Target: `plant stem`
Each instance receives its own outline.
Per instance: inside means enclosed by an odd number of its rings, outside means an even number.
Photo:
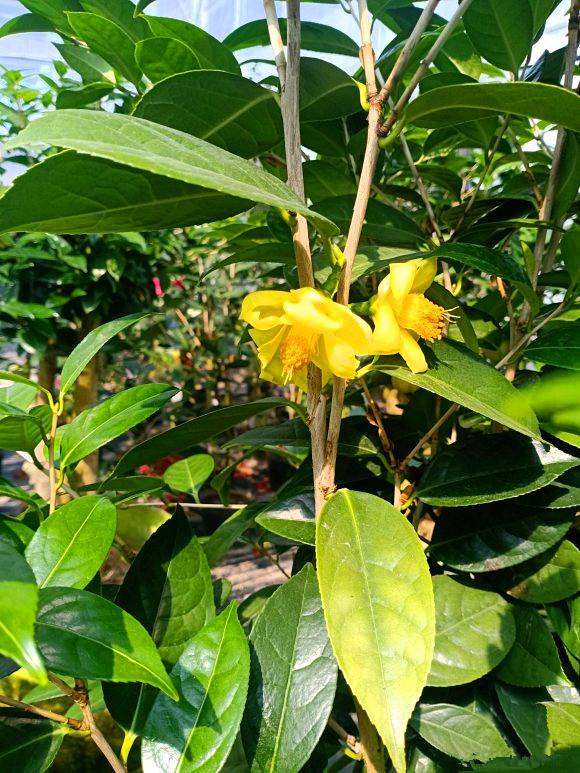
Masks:
[[[58,485],[57,475],[55,467],[55,441],[58,424],[58,413],[55,406],[53,407],[51,427],[49,439],[49,484],[50,488],[49,501],[49,514],[52,514],[56,508],[56,504]]]
[[[386,769],[385,758],[385,750],[381,739],[377,731],[364,710],[356,698],[354,698],[355,703],[359,728],[360,742],[360,749],[365,766],[366,773],[385,773]]]
[[[98,727],[95,722],[90,703],[89,696],[85,680],[79,679],[75,679],[75,690],[78,695],[77,702],[82,712],[84,719],[84,724],[88,729],[95,744],[100,750],[116,773],[126,773],[126,768],[120,761]]]
[[[83,722],[51,711],[40,708],[36,706],[19,701],[4,695],[0,695],[0,703],[28,712],[47,719],[67,725],[77,730],[84,730]]]
[[[328,720],[328,727],[334,731],[344,742],[348,748],[356,754],[360,756],[360,745],[355,736],[349,733],[331,716]]]

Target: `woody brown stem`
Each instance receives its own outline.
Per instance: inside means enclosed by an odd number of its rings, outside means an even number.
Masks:
[[[0,695],[0,703],[6,705],[10,706],[47,719],[67,725],[77,730],[84,730],[83,722],[30,704],[2,695]]]

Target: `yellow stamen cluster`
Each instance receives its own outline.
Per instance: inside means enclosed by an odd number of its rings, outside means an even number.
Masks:
[[[306,335],[295,329],[290,329],[280,346],[279,353],[283,368],[283,372],[288,382],[292,380],[293,374],[303,368],[311,361],[314,348],[312,336]]]
[[[447,323],[447,318],[445,309],[427,299],[424,295],[417,293],[411,293],[406,298],[397,314],[398,321],[402,327],[412,330],[425,340],[431,342],[441,339],[443,331]]]

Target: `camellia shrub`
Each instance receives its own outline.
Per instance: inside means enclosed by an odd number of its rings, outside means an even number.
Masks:
[[[579,3],[548,0],[461,0],[442,18],[438,0],[341,0],[335,3],[336,27],[300,20],[304,3],[263,1],[264,17],[235,29],[222,43],[189,22],[152,15],[149,0],[21,0],[29,12],[7,22],[0,35],[52,31],[61,57],[55,107],[7,139],[3,154],[11,158],[23,148],[39,157],[0,198],[0,230],[5,233],[99,234],[181,229],[219,221],[212,280],[223,276],[222,309],[241,308],[233,324],[242,362],[263,385],[247,399],[217,406],[128,447],[87,486],[75,473],[82,460],[178,399],[179,384],[143,382],[120,391],[69,419],[67,396],[92,359],[116,338],[157,323],[147,309],[94,328],[59,366],[58,389],[49,390],[15,369],[1,374],[0,448],[29,454],[50,485],[47,499],[3,480],[0,493],[22,504],[21,515],[0,517],[0,651],[4,677],[23,667],[37,685],[25,696],[0,695],[0,770],[44,771],[53,764],[65,736],[90,736],[115,771],[333,771],[580,771],[580,564],[574,518],[580,502],[579,328],[580,240],[578,217],[580,98],[575,90]],[[278,455],[287,477],[269,498],[237,510],[208,537],[198,536],[173,494],[203,499],[206,481],[228,502],[228,479],[240,458]],[[237,543],[252,543],[274,560],[292,555],[292,573],[281,585],[264,587],[237,606],[226,582],[212,581],[211,568]],[[99,571],[113,545],[131,564],[121,586],[102,581]],[[562,33],[558,49],[531,56],[553,11]],[[104,707],[124,734],[122,745],[94,722]],[[208,448],[229,448],[232,464],[216,467]],[[395,35],[384,51],[372,48],[381,24]],[[359,40],[341,31],[343,11],[358,24]],[[206,274],[185,286],[199,305]],[[170,454],[174,460],[160,476],[142,474]],[[271,54],[239,64],[255,46],[271,46]]]

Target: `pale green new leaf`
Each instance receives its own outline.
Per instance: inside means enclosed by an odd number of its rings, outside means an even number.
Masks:
[[[192,494],[196,496],[201,488],[213,472],[215,465],[213,457],[208,454],[198,454],[179,460],[168,467],[163,476],[163,480],[168,486],[174,490]]]
[[[388,502],[369,494],[340,489],[325,505],[317,524],[316,545],[319,582],[328,631],[340,667],[353,692],[380,733],[398,773],[405,771],[405,731],[409,718],[426,682],[433,654],[435,634],[435,610],[431,578],[423,550],[414,529],[405,517]]]

